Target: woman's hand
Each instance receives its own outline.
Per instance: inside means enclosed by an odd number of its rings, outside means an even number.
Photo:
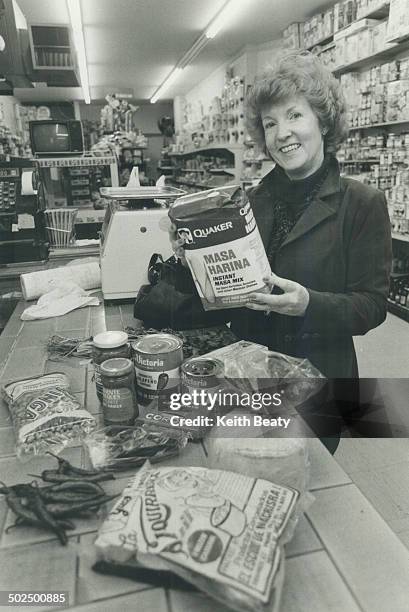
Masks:
[[[284,292],[280,295],[274,295],[267,293],[256,292],[249,294],[248,301],[245,305],[246,307],[254,310],[265,311],[266,314],[272,311],[282,314],[292,316],[304,316],[309,302],[309,294],[306,288],[296,282],[286,279],[281,278],[272,273],[272,274],[262,279],[271,293],[275,285]]]
[[[185,250],[183,246],[186,241],[182,238],[178,237],[177,232],[176,226],[172,223],[169,228],[168,233],[169,231],[169,237],[171,244],[173,250],[176,256],[180,259],[182,264],[186,267],[188,266],[185,255]]]

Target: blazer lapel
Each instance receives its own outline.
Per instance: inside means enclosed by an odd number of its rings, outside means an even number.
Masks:
[[[254,207],[257,212],[257,225],[264,245],[268,245],[272,233],[273,223],[273,210],[270,192],[268,190],[254,195]]]
[[[304,212],[292,230],[285,239],[280,248],[282,248],[296,240],[329,217],[336,214],[338,209],[341,195],[340,177],[338,164],[334,157],[334,159],[328,175],[316,197]]]

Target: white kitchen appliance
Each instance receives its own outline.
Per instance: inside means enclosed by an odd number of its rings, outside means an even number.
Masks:
[[[160,253],[165,259],[173,255],[167,231],[158,224],[167,217],[167,209],[159,204],[154,205],[154,199],[158,198],[162,201],[170,200],[183,195],[183,191],[170,187],[122,187],[101,188],[100,192],[102,196],[110,199],[106,211],[101,234],[100,260],[103,297],[108,300],[135,298],[139,290],[140,286],[148,282],[147,276],[148,264],[153,253]],[[125,201],[126,206],[120,202]]]

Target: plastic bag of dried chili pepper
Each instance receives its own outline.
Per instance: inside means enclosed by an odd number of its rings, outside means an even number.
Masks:
[[[135,427],[109,426],[93,432],[83,440],[92,465],[96,469],[115,470],[124,470],[134,467],[141,467],[147,459],[154,463],[176,455],[186,446],[189,438],[187,433],[180,430],[165,428],[155,424],[149,425],[143,424]]]
[[[8,405],[16,437],[16,449],[18,457],[22,460],[29,459],[31,455],[45,454],[49,449],[57,453],[74,440],[80,439],[95,428],[96,423],[94,418],[78,401],[69,391],[70,383],[68,378],[65,374],[56,372],[41,376],[10,382],[3,387],[3,395]]]

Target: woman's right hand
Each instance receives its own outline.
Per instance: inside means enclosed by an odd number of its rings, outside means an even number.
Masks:
[[[178,237],[177,230],[176,226],[172,223],[169,229],[169,237],[172,248],[175,254],[180,260],[182,264],[186,267],[188,266],[185,255],[185,251],[184,247],[185,241],[183,238]]]

